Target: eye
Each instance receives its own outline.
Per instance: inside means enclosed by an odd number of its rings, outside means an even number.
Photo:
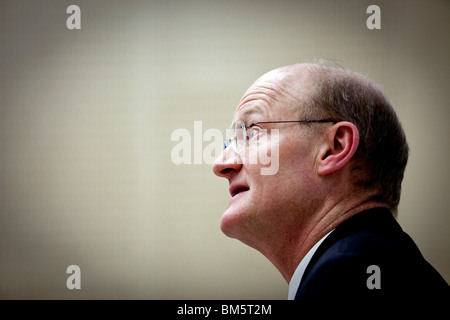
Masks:
[[[254,139],[252,138],[258,137],[258,136],[261,132],[261,128],[257,127],[258,126],[253,126],[255,127],[250,128],[248,136],[249,139]]]

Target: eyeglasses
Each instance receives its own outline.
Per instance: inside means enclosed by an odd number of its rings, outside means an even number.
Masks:
[[[224,150],[231,145],[235,153],[240,153],[245,147],[252,138],[258,134],[261,130],[259,129],[255,130],[257,127],[252,130],[247,132],[249,128],[253,128],[255,126],[259,124],[276,123],[336,123],[336,120],[328,119],[321,120],[309,120],[295,121],[291,120],[273,121],[258,122],[250,124],[249,126],[245,126],[245,123],[242,121],[238,121],[232,124],[230,128],[231,131],[230,138],[224,141]]]

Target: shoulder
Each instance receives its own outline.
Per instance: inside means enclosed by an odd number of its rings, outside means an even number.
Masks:
[[[415,298],[430,294],[430,290],[439,296],[449,293],[448,285],[435,269],[425,260],[411,238],[401,230],[394,218],[362,216],[341,228],[337,228],[319,248],[307,268],[297,293],[297,298],[308,297],[328,297],[332,298],[341,297],[361,299],[386,298],[395,296],[410,297]]]

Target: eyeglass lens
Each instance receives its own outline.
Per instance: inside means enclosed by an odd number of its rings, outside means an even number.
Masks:
[[[245,147],[246,137],[246,133],[245,124],[241,121],[237,121],[234,126],[234,130],[235,138],[233,141],[235,145],[235,151],[237,152],[241,152]]]

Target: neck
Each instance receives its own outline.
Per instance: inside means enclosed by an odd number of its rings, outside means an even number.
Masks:
[[[322,206],[320,210],[311,216],[311,219],[300,227],[295,225],[297,230],[290,230],[284,234],[294,235],[278,243],[278,248],[271,247],[268,251],[262,252],[274,265],[279,271],[285,279],[287,283],[289,283],[298,265],[308,252],[317,242],[343,222],[358,213],[377,207],[387,207],[386,203],[369,200],[358,200],[349,201],[341,201],[332,205]],[[370,199],[369,196],[364,199]]]

